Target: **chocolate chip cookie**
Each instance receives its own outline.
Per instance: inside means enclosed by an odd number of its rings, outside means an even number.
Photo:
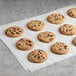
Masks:
[[[76,47],[76,36],[72,41],[73,45],[75,45]]]
[[[62,42],[58,42],[54,43],[51,47],[51,51],[54,53],[62,55],[63,54],[67,54],[70,50],[69,46],[66,44]]]
[[[19,49],[24,51],[33,49],[35,44],[32,40],[25,38],[20,39],[16,44],[16,47]]]
[[[28,55],[28,60],[34,63],[41,63],[47,60],[48,58],[48,54],[44,51],[40,49],[35,49],[37,50],[31,51]]]
[[[76,8],[72,8],[68,10],[67,13],[70,17],[75,18],[76,18]]]
[[[12,38],[21,37],[19,36],[23,35],[24,32],[22,27],[17,26],[13,26],[8,28],[7,28],[5,32],[5,34],[9,37],[14,37]]]
[[[76,26],[69,24],[65,24],[59,28],[59,32],[64,35],[70,35],[68,36],[72,35],[76,35]]]
[[[47,19],[50,23],[57,24],[62,24],[64,22],[65,18],[62,14],[56,13],[54,13],[50,15],[47,17]]]
[[[43,42],[48,43],[52,42],[56,37],[56,36],[53,32],[45,31],[47,32],[43,32],[39,33],[38,38],[39,40]]]
[[[45,23],[39,20],[35,20],[28,22],[27,27],[31,30],[35,31],[39,31],[43,29],[45,27]]]

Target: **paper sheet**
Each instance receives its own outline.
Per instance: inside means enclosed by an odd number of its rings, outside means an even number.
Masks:
[[[71,8],[75,7],[76,9],[76,5],[72,5],[70,6],[56,10],[57,11],[47,13],[42,15],[38,16],[23,20],[14,22],[12,23],[7,24],[3,25],[0,26],[0,38],[7,46],[14,55],[24,68],[26,71],[27,69],[31,71],[37,70],[41,68],[57,62],[72,56],[76,55],[76,49],[75,51],[76,47],[74,46],[73,46],[71,42],[72,40],[75,36],[67,36],[61,35],[58,31],[58,29],[61,25],[66,24],[72,24],[76,25],[76,19],[74,18],[69,17],[66,12],[67,12],[68,9]],[[49,57],[47,61],[43,63],[32,63],[28,61],[27,57],[28,53],[32,51],[33,49],[34,50],[35,49],[42,49],[46,51],[49,55]],[[50,51],[50,48],[53,43],[57,42],[59,41],[60,43],[60,41],[66,43],[70,46],[71,50],[70,53],[69,53],[65,55],[59,55],[55,54]],[[22,51],[16,48],[16,42],[20,39],[22,38],[28,38],[32,40],[36,43],[35,48],[32,49],[32,50],[26,51]],[[5,33],[6,28],[11,27],[9,26],[13,26],[15,25],[23,27],[25,32],[23,36],[16,38],[11,38],[6,36]],[[49,43],[44,43],[40,42],[37,38],[37,36],[40,32],[44,32],[42,31],[48,31],[53,32],[57,35],[55,40],[53,41],[55,42]],[[49,23],[46,18],[47,18],[48,15],[52,13],[59,13],[63,14],[66,18],[65,22],[63,24],[57,25]],[[32,20],[37,20],[35,19],[45,22],[46,26],[43,30],[39,31],[32,31],[27,28],[27,23]]]

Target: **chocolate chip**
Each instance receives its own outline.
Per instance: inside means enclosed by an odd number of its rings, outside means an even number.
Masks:
[[[72,31],[72,29],[69,29],[69,31]]]
[[[14,35],[16,33],[12,32],[10,33]]]
[[[42,54],[41,57],[43,57]]]
[[[45,58],[44,56],[43,59]]]
[[[67,49],[67,46],[64,46],[65,49]]]
[[[37,57],[40,58],[40,56]]]
[[[37,55],[33,56],[36,57],[36,56]]]
[[[20,45],[22,44],[17,44]]]
[[[11,30],[8,31],[11,32]]]
[[[61,51],[61,48],[58,49]]]
[[[18,27],[17,30],[20,30]]]
[[[18,31],[21,32],[23,31]]]
[[[21,34],[18,32],[16,32],[16,34]]]
[[[36,25],[32,26],[35,27],[36,27]]]
[[[66,29],[66,32],[68,32],[68,29]]]
[[[26,45],[32,46],[32,44],[26,43]]]
[[[48,36],[52,37],[53,35],[48,34]]]
[[[32,42],[28,40],[29,44],[30,43]]]

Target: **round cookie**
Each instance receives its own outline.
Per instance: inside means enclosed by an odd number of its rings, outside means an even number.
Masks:
[[[43,42],[48,43],[52,42],[56,37],[56,36],[53,32],[45,31],[47,32],[43,32],[39,33],[38,38],[39,40]]]
[[[34,63],[41,63],[47,60],[48,58],[48,54],[44,51],[40,49],[35,49],[37,50],[31,51],[28,55],[28,60]]]
[[[39,20],[32,20],[34,21],[30,21],[27,25],[27,27],[31,30],[35,31],[39,31],[43,29],[45,26],[44,22],[43,22]]]
[[[62,55],[63,54],[67,54],[70,50],[69,46],[66,44],[61,42],[58,42],[54,43],[51,47],[51,51],[54,53]]]
[[[35,44],[34,42],[29,39],[25,38],[20,39],[16,44],[16,47],[19,49],[24,51],[33,49]]]
[[[68,10],[67,13],[70,17],[75,18],[76,18],[76,8],[72,8]]]
[[[64,22],[65,18],[62,14],[56,13],[54,13],[50,15],[47,17],[47,19],[50,23],[57,24],[62,24]]]
[[[68,35],[71,36],[72,35],[76,35],[76,26],[69,24],[65,24],[59,28],[59,32],[64,35]]]
[[[19,37],[22,35],[23,35],[24,32],[22,27],[17,26],[14,26],[7,28],[5,32],[5,34],[9,37],[14,37],[12,38]]]
[[[72,41],[73,45],[75,45],[76,47],[76,36]]]

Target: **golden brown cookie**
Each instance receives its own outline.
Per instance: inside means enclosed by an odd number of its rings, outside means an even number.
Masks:
[[[14,26],[7,28],[5,32],[5,34],[9,37],[14,37],[12,38],[19,37],[22,35],[23,35],[24,32],[22,27],[17,26]]]
[[[76,35],[76,26],[69,24],[65,24],[59,28],[59,32],[64,35],[70,35],[68,36],[72,35]]]
[[[73,45],[75,45],[76,47],[76,36],[72,41]]]
[[[70,50],[69,46],[66,44],[61,42],[58,42],[54,43],[51,47],[51,51],[54,53],[62,55],[63,54],[67,54]]]
[[[43,32],[39,33],[38,38],[39,40],[43,42],[48,43],[52,42],[56,37],[56,36],[53,32],[45,31],[47,32]]]
[[[68,10],[67,13],[70,17],[75,18],[76,18],[76,8],[72,8]]]
[[[35,44],[32,40],[25,38],[20,39],[16,44],[16,47],[21,50],[25,51],[33,49]]]
[[[34,21],[30,21],[27,25],[28,28],[34,31],[38,31],[42,30],[45,26],[44,22],[43,22],[39,20],[32,20]]]
[[[40,49],[35,49],[37,50],[31,51],[28,55],[28,60],[34,63],[41,63],[47,60],[48,56],[48,54],[44,51]]]
[[[62,24],[64,22],[65,18],[62,14],[56,13],[54,13],[50,15],[47,17],[47,19],[50,23],[57,24]]]

